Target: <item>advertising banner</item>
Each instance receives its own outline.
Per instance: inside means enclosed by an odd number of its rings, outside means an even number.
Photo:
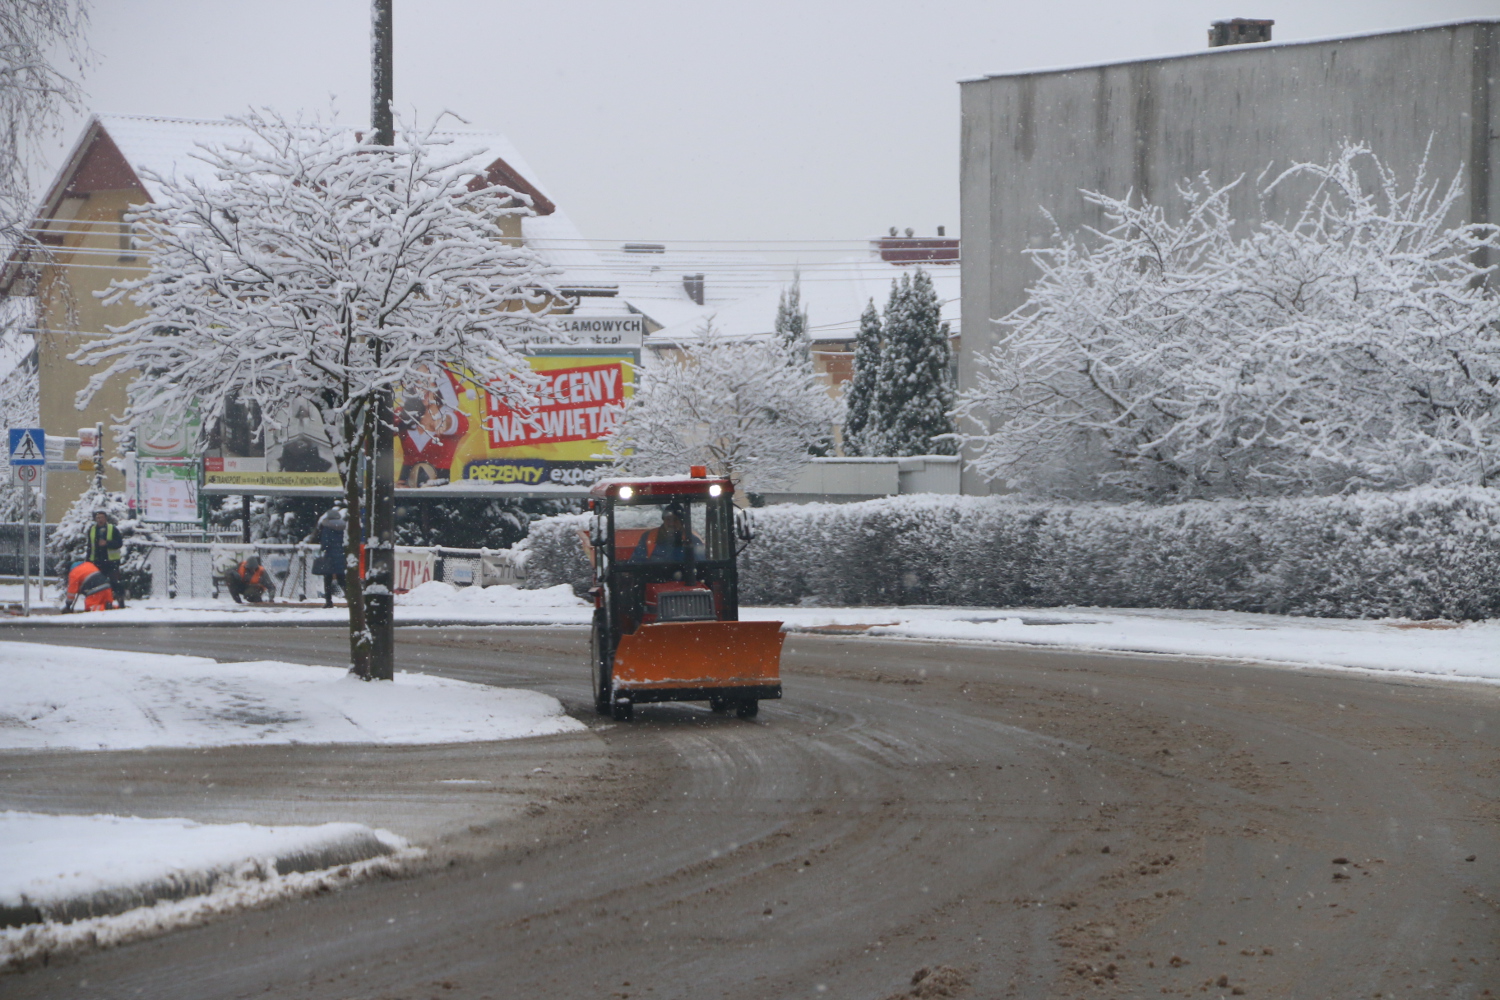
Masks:
[[[589,485],[596,478],[605,444],[627,399],[633,394],[635,351],[612,352],[595,347],[586,352],[532,355],[527,362],[543,379],[534,409],[516,409],[460,373],[437,366],[421,370],[396,393],[398,489],[414,489],[464,481],[539,488]],[[263,419],[254,403],[231,402],[222,420],[210,428],[203,460],[204,486],[261,487],[272,493],[281,488],[340,486],[332,446],[318,404],[306,398],[295,403],[274,422]],[[170,451],[179,437],[165,427],[156,437],[162,451]]]
[[[595,477],[608,434],[613,430],[623,404],[633,393],[634,357],[633,353],[532,356],[528,360],[532,369],[544,377],[535,409],[512,409],[503,399],[446,370],[428,374],[419,382],[405,386],[398,398],[398,488],[416,488],[461,480],[537,487],[590,484]]]
[[[434,578],[436,555],[431,549],[411,548],[397,546],[395,554],[395,583],[394,592],[398,594],[405,593]]]
[[[136,488],[139,498],[139,514],[145,521],[164,523],[195,523],[199,521],[198,478],[196,465],[187,461],[164,461],[138,460],[136,464]]]
[[[256,404],[233,401],[226,408],[224,418],[211,428],[204,458],[204,485],[283,487],[336,487],[340,485],[332,442],[328,435],[320,407],[310,399],[299,400],[288,407],[275,422],[263,420]]]

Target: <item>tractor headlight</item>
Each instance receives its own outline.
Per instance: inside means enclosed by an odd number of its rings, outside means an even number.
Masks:
[[[618,498],[621,500],[628,500],[632,498],[634,494],[634,489],[630,486],[626,485],[620,487],[618,491]]]
[[[712,497],[717,497],[721,495],[722,491],[722,487],[718,484],[711,484],[708,488],[708,494]]]

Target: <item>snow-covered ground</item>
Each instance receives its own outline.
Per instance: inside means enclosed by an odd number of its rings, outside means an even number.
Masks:
[[[1052,608],[1038,609],[903,607],[769,608],[742,608],[745,620],[782,620],[794,629],[868,625],[867,633],[934,640],[1009,642],[1091,649],[1169,653],[1500,681],[1500,621],[1472,622],[1325,619],[1226,612],[1153,609]],[[566,585],[532,591],[502,585],[483,588],[459,588],[433,581],[397,597],[397,623],[587,625],[592,617],[592,605],[574,596]],[[346,610],[235,605],[223,600],[136,602],[123,611],[28,620],[48,624],[284,622],[302,624],[342,624],[348,621]]]
[[[1020,643],[1071,648],[1180,654],[1472,680],[1500,681],[1500,621],[1471,622],[1325,619],[1211,611],[1075,608],[1046,609],[866,608],[758,608],[741,610],[743,619],[779,618],[794,627],[935,640]]]
[[[396,597],[396,624],[419,622],[483,622],[497,624],[571,624],[588,621],[593,607],[575,596],[567,585],[529,591],[506,585],[461,588],[433,580]],[[38,615],[27,620],[29,624],[78,625],[162,624],[212,624],[243,623],[275,614],[276,621],[291,624],[347,624],[349,614],[342,604],[331,609],[283,604],[235,604],[226,596],[221,599],[148,599],[129,602],[125,609],[67,615]],[[15,585],[14,601],[20,601],[20,585]],[[33,608],[42,606],[33,594]]]
[[[398,673],[393,683],[367,683],[351,677],[344,668],[271,662],[220,663],[207,658],[0,641],[0,663],[4,663],[4,683],[0,685],[0,748],[117,750],[149,747],[292,743],[422,744],[499,740],[579,730],[583,725],[565,715],[558,700],[538,692],[492,687],[414,673]]]
[[[32,921],[0,930],[0,971],[21,966],[29,960],[86,948],[105,947],[198,923],[218,913],[344,886],[376,872],[392,872],[424,853],[391,833],[352,823],[273,827],[244,824],[201,824],[182,819],[146,819],[116,816],[58,816],[19,812],[0,812],[0,905],[15,919]]]

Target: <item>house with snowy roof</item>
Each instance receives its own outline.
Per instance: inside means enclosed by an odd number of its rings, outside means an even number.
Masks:
[[[96,115],[90,120],[49,187],[32,222],[32,234],[47,252],[13,255],[0,274],[0,298],[34,297],[33,350],[39,379],[41,424],[50,435],[70,436],[99,421],[108,426],[124,408],[126,387],[119,378],[95,396],[87,410],[75,409],[74,399],[93,371],[68,358],[92,340],[141,315],[129,301],[105,305],[98,296],[114,281],[139,278],[148,267],[125,219],[132,206],[153,202],[160,194],[157,177],[189,179],[209,168],[196,154],[203,148],[252,141],[251,131],[236,122],[125,115]],[[536,214],[502,219],[508,237],[522,239],[562,272],[556,281],[569,300],[557,305],[565,313],[586,297],[589,314],[629,313],[608,268],[549,195],[529,165],[505,136],[488,131],[448,131],[435,134],[459,151],[472,150],[473,184],[501,184],[529,200]],[[55,522],[87,486],[87,473],[54,472],[49,478],[47,519]],[[114,490],[125,487],[119,472],[107,472],[107,485]]]

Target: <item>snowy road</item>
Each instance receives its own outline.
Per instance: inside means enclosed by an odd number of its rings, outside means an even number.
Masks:
[[[495,853],[458,853],[451,867],[256,912],[3,980],[5,996],[306,997],[843,997],[873,1000],[906,991],[917,968],[945,965],[969,985],[954,996],[1225,996],[1298,997],[1405,995],[1472,997],[1500,986],[1499,692],[1494,687],[1138,655],[808,635],[787,638],[786,697],[749,723],[683,706],[644,706],[631,725],[602,724],[586,713],[582,629],[469,629],[401,631],[401,667],[553,693],[596,729],[611,765],[554,787],[549,824],[534,843],[495,834]],[[340,662],[344,641],[336,629],[111,629],[109,645],[231,658]],[[96,796],[127,758],[144,775],[158,751],[102,754],[80,782],[34,752],[2,756],[6,798]],[[255,795],[272,767],[360,768],[368,785],[382,750],[331,748],[214,750],[215,776]],[[98,632],[8,629],[6,639],[99,644]],[[196,794],[194,752],[172,751],[163,766],[183,773],[184,794]]]

